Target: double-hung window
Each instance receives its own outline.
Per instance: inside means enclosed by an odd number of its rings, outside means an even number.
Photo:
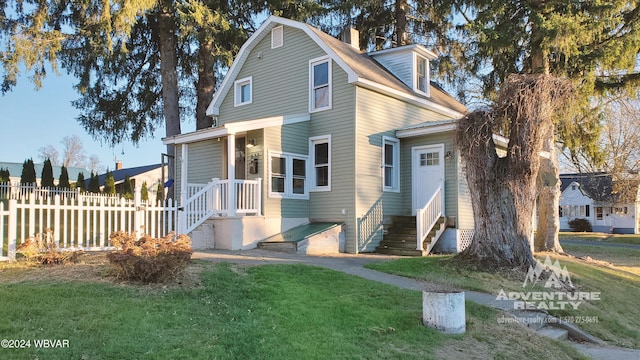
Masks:
[[[307,164],[307,156],[304,155],[270,152],[270,172],[269,197],[293,198],[308,199],[306,168]]]
[[[310,61],[310,92],[309,97],[310,101],[309,108],[310,112],[313,112],[330,109],[332,105],[331,66],[331,61],[327,56],[322,58],[314,59]]]
[[[312,163],[312,175],[313,177],[311,189],[314,191],[331,191],[331,138],[330,134],[325,136],[319,136],[310,138],[310,148],[309,152]]]
[[[429,74],[429,67],[428,60],[425,58],[416,54],[415,57],[415,81],[414,90],[421,92],[429,96],[429,81],[430,83]]]
[[[239,106],[248,104],[252,103],[252,77],[248,77],[234,81],[234,105]]]
[[[399,140],[394,138],[383,136],[382,141],[382,157],[383,179],[383,191],[392,191],[397,192],[400,190],[399,181],[400,178],[399,173]]]

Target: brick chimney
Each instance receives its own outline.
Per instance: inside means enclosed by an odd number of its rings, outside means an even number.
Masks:
[[[115,168],[115,170],[121,170],[123,167],[123,163],[120,161],[116,161]]]

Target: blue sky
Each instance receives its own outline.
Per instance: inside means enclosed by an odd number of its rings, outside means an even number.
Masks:
[[[38,148],[51,144],[62,154],[62,140],[65,136],[78,135],[82,140],[87,156],[98,155],[102,166],[114,169],[115,157],[123,162],[124,168],[159,163],[162,152],[166,151],[161,140],[165,133],[164,127],[157,129],[154,138],[149,138],[135,146],[130,143],[118,144],[114,146],[94,140],[83,128],[76,119],[79,113],[70,103],[79,97],[72,87],[75,82],[73,78],[65,75],[57,76],[50,71],[38,92],[28,78],[24,77],[18,80],[18,85],[10,92],[0,97],[0,121],[1,143],[0,161],[21,163],[28,158],[32,158],[36,163],[40,162],[38,155]],[[183,124],[183,132],[189,131],[189,124]]]

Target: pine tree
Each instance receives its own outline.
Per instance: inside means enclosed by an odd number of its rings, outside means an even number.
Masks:
[[[44,162],[42,171],[41,176],[41,184],[40,184],[42,188],[51,189],[55,187],[54,181],[53,170],[51,162],[48,158]]]
[[[94,194],[100,193],[100,186],[98,174],[91,172],[91,176],[89,182],[87,190],[90,193],[96,193]]]
[[[30,158],[23,163],[22,173],[21,175],[20,184],[25,185],[31,185],[36,183],[37,179],[37,177],[33,160]]]
[[[86,187],[85,180],[83,172],[79,172],[77,178],[75,185],[75,188],[81,190],[79,191],[84,192],[86,191]]]
[[[164,204],[164,187],[162,183],[163,182],[159,182],[156,188],[156,203],[162,204],[163,202]]]
[[[111,171],[107,171],[105,178],[104,183],[103,193],[109,195],[115,195],[116,193],[115,183],[113,174]]]
[[[121,195],[126,199],[132,200],[134,197],[131,179],[128,175],[126,175],[123,184],[122,193]]]
[[[144,201],[149,201],[148,186],[145,180],[142,184],[141,189],[141,200]]]
[[[8,168],[0,168],[0,183],[5,183],[10,182],[10,173]]]
[[[62,165],[61,169],[61,173],[58,182],[58,188],[63,189],[70,189],[70,184],[68,171],[66,167]]]

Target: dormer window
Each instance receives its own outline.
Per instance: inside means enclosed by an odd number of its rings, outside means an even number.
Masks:
[[[429,97],[429,67],[428,60],[422,56],[415,54],[415,77],[414,90],[423,93]]]

